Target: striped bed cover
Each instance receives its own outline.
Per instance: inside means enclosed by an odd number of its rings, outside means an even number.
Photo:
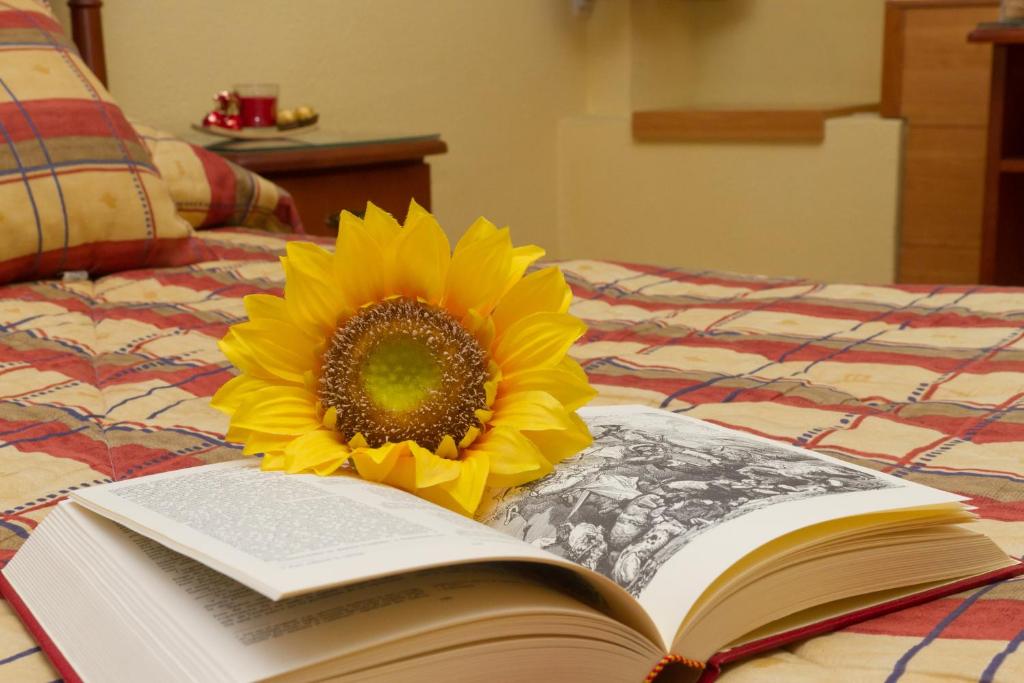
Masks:
[[[684,271],[595,261],[561,263],[577,295],[573,311],[589,323],[589,333],[574,351],[600,390],[599,402],[646,403],[803,446],[970,497],[983,519],[978,526],[1017,558],[1024,550],[1024,292],[986,287],[825,285],[806,281]],[[199,235],[221,259],[183,268],[131,271],[88,282],[40,282],[0,287],[0,566],[7,562],[55,503],[70,489],[239,456],[224,440],[225,418],[208,407],[208,398],[232,373],[215,345],[229,325],[243,318],[243,295],[278,290],[283,282],[277,260],[287,236],[224,228]],[[722,681],[1024,681],[1024,579],[1013,579],[883,617],[764,655],[726,670]],[[6,603],[0,601],[0,681],[52,681],[58,677]]]

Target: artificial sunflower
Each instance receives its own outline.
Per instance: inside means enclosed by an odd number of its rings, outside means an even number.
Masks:
[[[512,247],[508,231],[480,217],[452,249],[434,216],[412,201],[403,227],[389,214],[369,203],[364,220],[343,211],[334,254],[311,243],[290,242],[282,259],[285,275],[284,298],[260,293],[244,297],[249,320],[231,327],[219,346],[241,373],[216,392],[211,404],[232,416],[227,439],[244,444],[245,455],[263,454],[262,469],[327,475],[351,466],[365,479],[391,484],[470,516],[477,508],[485,488],[515,486],[544,476],[558,462],[592,443],[586,424],[573,412],[595,395],[581,367],[566,354],[586,327],[568,312],[572,294],[558,268],[548,267],[526,274],[527,267],[545,253],[537,246]]]

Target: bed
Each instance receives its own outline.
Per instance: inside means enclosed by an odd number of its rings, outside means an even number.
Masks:
[[[600,391],[598,402],[648,404],[804,446],[969,497],[981,516],[980,527],[1016,558],[1024,551],[1024,291],[990,287],[845,285],[569,259],[560,263],[576,295],[573,310],[590,328],[573,352]],[[72,490],[113,480],[239,457],[239,448],[225,440],[226,417],[208,407],[209,396],[234,373],[215,345],[230,325],[244,318],[242,296],[260,292],[281,293],[282,273],[277,260],[287,242],[304,236],[228,225],[196,233],[205,257],[190,265],[122,270],[90,280],[39,279],[0,286],[0,567],[8,561],[54,505]],[[777,650],[727,670],[724,681],[1024,681],[1024,579],[1012,579],[893,614]],[[0,681],[53,681],[57,675],[7,604],[0,601]],[[95,33],[100,3],[78,1],[76,33]],[[96,54],[95,34],[83,55]]]

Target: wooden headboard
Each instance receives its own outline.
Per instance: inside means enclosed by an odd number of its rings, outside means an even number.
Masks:
[[[70,10],[72,29],[72,37],[85,63],[94,73],[103,84],[107,86],[107,78],[103,36],[101,16],[102,0],[66,0]]]

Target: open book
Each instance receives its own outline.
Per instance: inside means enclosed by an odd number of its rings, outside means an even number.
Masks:
[[[227,462],[79,490],[47,517],[3,572],[2,588],[67,680],[226,681],[475,681],[643,681],[671,661],[677,677],[712,679],[723,662],[782,642],[1021,571],[990,539],[970,529],[971,513],[956,496],[790,446],[651,408],[619,407],[581,410],[595,437],[594,446],[558,466],[546,479],[495,493],[476,522],[400,491],[349,476],[321,477],[261,472],[254,460]]]

